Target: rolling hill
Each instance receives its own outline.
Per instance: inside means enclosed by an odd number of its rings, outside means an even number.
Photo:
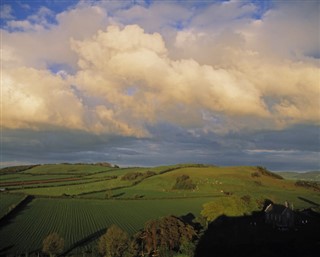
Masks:
[[[234,167],[221,167],[196,164],[184,164],[154,167],[138,167],[122,168],[98,164],[47,164],[34,166],[0,170],[0,188],[2,189],[0,206],[4,213],[8,213],[5,218],[0,219],[0,240],[2,244],[0,254],[22,254],[40,251],[43,238],[50,232],[57,231],[66,239],[66,250],[73,252],[87,251],[94,248],[98,237],[108,227],[115,223],[132,234],[139,230],[146,221],[166,215],[186,215],[191,212],[198,219],[205,203],[212,202],[220,203],[222,209],[227,208],[226,204],[232,202],[237,203],[239,199],[246,199],[246,213],[253,211],[261,210],[264,200],[268,199],[276,203],[290,202],[296,209],[313,208],[319,211],[320,195],[316,183],[314,187],[303,184],[297,185],[294,180],[286,179],[261,167],[238,166]],[[23,196],[28,196],[28,200],[14,208],[8,209],[11,204],[18,203]],[[192,186],[188,189],[177,186],[178,181],[184,180]],[[223,201],[228,198],[233,201]]]
[[[278,172],[278,174],[287,179],[298,180],[305,180],[316,181],[320,181],[320,171],[309,171],[307,172]]]

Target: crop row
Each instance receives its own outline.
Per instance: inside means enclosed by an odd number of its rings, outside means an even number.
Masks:
[[[65,251],[71,248],[76,244],[84,239],[88,238],[98,231],[104,231],[112,224],[116,224],[129,233],[132,234],[141,228],[147,220],[170,214],[181,215],[193,212],[196,216],[200,211],[203,203],[209,201],[209,199],[186,199],[177,201],[175,200],[131,201],[107,201],[71,199],[40,199],[35,199],[8,224],[0,228],[0,240],[2,245],[1,249],[11,246],[6,253],[15,254],[20,254],[29,252],[40,251],[42,241],[50,232],[58,232],[65,240]]]

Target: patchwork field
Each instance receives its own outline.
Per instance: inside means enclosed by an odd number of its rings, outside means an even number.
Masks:
[[[294,180],[285,180],[277,175],[256,167],[220,167],[188,164],[147,168],[122,168],[88,164],[63,164],[55,165],[40,165],[26,169],[16,169],[0,171],[1,198],[0,207],[0,255],[6,256],[40,252],[43,240],[50,232],[57,232],[65,239],[65,254],[71,254],[95,251],[97,240],[111,224],[116,224],[131,235],[143,227],[146,221],[171,214],[179,216],[192,213],[193,217],[199,217],[205,203],[217,201],[223,206],[225,197],[246,197],[251,199],[250,211],[258,210],[265,198],[277,203],[289,202],[299,209],[312,207],[319,208],[320,194],[317,187],[307,187],[296,184]],[[192,182],[192,188],[188,190],[175,188],[178,178],[183,176]],[[28,196],[28,201],[20,202]]]

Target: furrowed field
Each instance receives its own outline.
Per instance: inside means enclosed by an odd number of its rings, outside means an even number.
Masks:
[[[2,226],[0,233],[1,248],[15,254],[22,254],[28,252],[41,251],[42,241],[52,230],[64,236],[65,242],[65,247],[66,251],[71,250],[79,241],[83,247],[97,239],[94,234],[101,235],[110,225],[115,224],[132,234],[142,228],[146,221],[152,219],[170,214],[174,214],[178,216],[186,214],[190,212],[198,216],[202,206],[209,199],[183,199],[178,201],[172,200],[135,200],[127,201],[105,200],[107,201],[95,200],[65,199],[43,199],[39,198],[34,200],[30,203],[11,220],[7,224]]]
[[[43,239],[52,232],[58,232],[65,240],[64,255],[81,254],[85,252],[96,253],[97,241],[111,224],[116,224],[131,235],[143,228],[146,221],[172,214],[178,216],[191,214],[195,217],[199,217],[205,203],[228,197],[238,197],[249,196],[252,200],[250,212],[256,210],[265,198],[280,203],[287,201],[294,204],[295,208],[317,207],[316,204],[320,202],[320,195],[316,188],[299,186],[292,180],[281,179],[272,173],[265,172],[259,173],[258,167],[219,167],[189,164],[148,168],[121,168],[109,166],[105,164],[63,164],[53,165],[22,166],[0,170],[0,185],[1,189],[0,198],[0,256],[11,256],[41,252]],[[191,190],[187,190],[175,188],[176,181],[179,176],[188,176],[194,185]]]

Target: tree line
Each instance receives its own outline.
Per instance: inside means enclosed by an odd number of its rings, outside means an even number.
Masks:
[[[198,232],[196,228],[191,224],[178,217],[170,215],[159,219],[151,220],[146,222],[143,229],[130,237],[127,232],[116,225],[111,225],[107,230],[105,234],[101,236],[96,247],[101,257],[138,257],[142,256],[147,257],[172,257],[178,254],[182,254],[183,257],[192,257],[195,249],[195,242],[198,238]],[[64,239],[54,232],[47,236],[43,241],[43,245],[42,252],[52,257],[58,256],[64,252]]]

